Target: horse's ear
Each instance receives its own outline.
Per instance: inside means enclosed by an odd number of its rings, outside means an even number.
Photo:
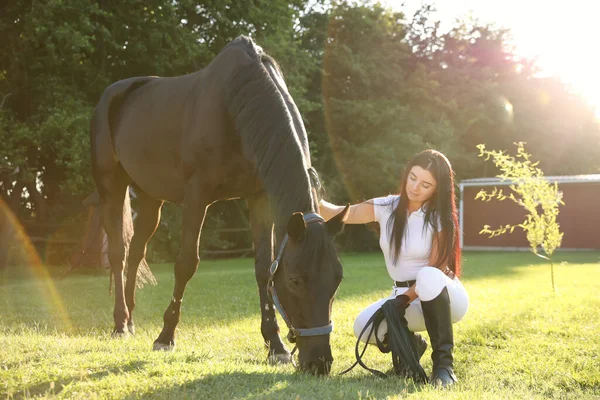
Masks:
[[[349,214],[350,204],[347,204],[343,211],[338,214],[326,222],[328,232],[332,235],[336,235],[342,232],[348,215]]]
[[[305,234],[306,230],[306,224],[302,212],[295,212],[288,221],[287,230],[288,235],[292,240],[297,241],[302,240]]]

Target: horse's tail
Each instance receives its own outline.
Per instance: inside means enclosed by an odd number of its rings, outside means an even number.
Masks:
[[[101,176],[104,171],[113,171],[117,168],[119,163],[114,146],[113,137],[114,122],[121,106],[128,95],[136,89],[157,77],[136,77],[119,81],[108,87],[104,92],[93,114],[90,128],[92,171],[97,183],[101,181]],[[126,260],[127,260],[131,241],[134,232],[129,190],[127,190],[124,201],[122,218],[123,224],[122,231]],[[138,267],[136,285],[141,288],[145,283],[156,284],[156,281],[144,258]],[[105,188],[98,184],[99,199],[103,197]],[[112,281],[112,271],[110,277]]]
[[[126,191],[123,205],[122,220],[122,228],[121,232],[125,253],[124,280],[127,281],[128,259],[130,246],[134,231],[129,188]],[[156,284],[155,279],[147,264],[143,265],[140,264],[136,278],[136,287],[141,288],[146,281],[146,275],[149,274]],[[112,294],[113,278],[114,272],[111,266],[109,277],[109,293]],[[110,251],[109,247],[107,242],[107,250]]]
[[[130,190],[127,189],[123,209],[123,240],[127,243],[126,248],[126,256],[128,257],[129,250],[132,238],[134,233],[134,229],[130,197]],[[157,281],[150,268],[144,256],[138,266],[135,283],[136,283],[136,287],[141,288],[146,284],[156,285]],[[125,273],[128,268],[127,262],[125,265]]]

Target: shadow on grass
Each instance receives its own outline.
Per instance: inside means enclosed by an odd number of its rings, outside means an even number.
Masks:
[[[343,399],[352,398],[386,398],[392,396],[404,395],[422,391],[422,386],[393,377],[387,379],[377,378],[372,376],[356,377],[344,377],[334,376],[326,378],[320,378],[309,376],[299,372],[290,374],[286,373],[256,373],[228,372],[208,376],[189,382],[149,392],[132,394],[132,396],[141,396],[145,398],[175,399],[192,398],[233,398],[256,399],[333,398]]]
[[[42,395],[49,396],[58,395],[66,388],[72,384],[80,382],[101,380],[109,375],[139,370],[143,368],[147,362],[145,361],[135,361],[129,363],[91,373],[79,374],[61,378],[56,380],[39,383],[27,387],[20,391],[24,394],[24,397],[34,397]]]

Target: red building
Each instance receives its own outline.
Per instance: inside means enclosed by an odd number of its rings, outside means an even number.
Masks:
[[[490,225],[492,230],[507,224],[517,224],[525,221],[526,210],[508,198],[503,201],[494,200],[487,202],[475,199],[478,192],[483,189],[490,193],[494,188],[503,189],[506,195],[510,194],[509,182],[504,182],[499,178],[479,178],[464,180],[459,183],[460,191],[460,209],[461,243],[464,250],[508,250],[529,249],[529,244],[523,231],[517,227],[512,234],[508,233],[492,238],[487,235],[479,234],[484,225]],[[562,193],[565,205],[559,208],[558,222],[561,230],[564,234],[561,249],[600,249],[600,174],[592,175],[560,176],[549,176],[545,178],[552,183],[557,182],[559,189]]]

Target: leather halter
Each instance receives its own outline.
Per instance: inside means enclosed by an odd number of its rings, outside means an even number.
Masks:
[[[286,313],[278,297],[274,284],[274,278],[282,259],[289,238],[286,233],[281,243],[277,257],[270,266],[267,290],[272,300],[275,307],[283,318],[291,333],[291,337],[288,335],[289,342],[295,342],[296,337],[305,336],[317,336],[330,334],[333,330],[333,323],[331,322],[325,326],[309,328],[295,328],[292,324],[290,319]],[[306,224],[321,222],[325,222],[323,218],[317,213],[312,212],[302,215]]]

